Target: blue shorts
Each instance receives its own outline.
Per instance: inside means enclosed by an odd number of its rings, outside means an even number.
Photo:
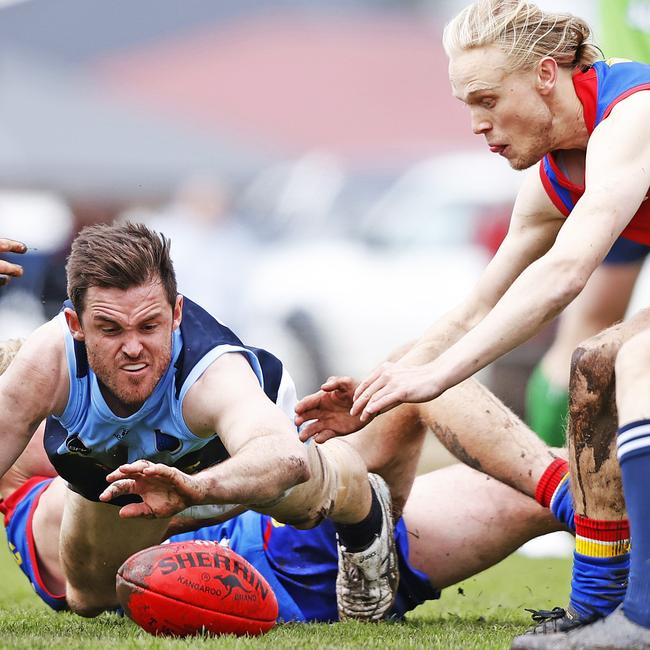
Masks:
[[[39,597],[51,608],[58,611],[68,609],[64,594],[52,594],[44,584],[41,576],[36,555],[32,527],[33,516],[41,496],[51,483],[52,479],[43,477],[33,477],[27,481],[5,500],[0,502],[0,510],[4,515],[4,522],[9,549],[16,560],[20,569],[24,573]]]
[[[627,239],[623,237],[619,237],[615,242],[607,255],[603,261],[603,264],[629,264],[643,261],[650,250],[650,246]]]
[[[249,561],[263,574],[275,592],[279,605],[279,621],[289,622],[314,621],[329,622],[338,620],[335,585],[338,564],[335,531],[330,521],[325,521],[314,529],[300,530],[277,523],[268,516],[249,511],[220,525],[205,527],[198,530],[173,536],[169,541],[187,541],[202,539],[221,542],[227,540],[230,547]],[[51,478],[33,477],[0,504],[0,512],[4,513],[6,533],[10,550],[38,596],[54,610],[68,609],[64,595],[51,593],[43,583],[36,558],[32,527],[33,515],[41,496],[51,482]],[[400,518],[395,529],[400,571],[400,581],[396,599],[390,618],[399,619],[424,601],[440,598],[440,592],[432,586],[427,576],[410,565],[408,559],[408,534],[404,522]]]
[[[279,621],[300,621],[331,622],[338,620],[335,583],[338,567],[335,529],[328,519],[313,529],[302,530],[276,523],[271,517],[250,511],[222,524],[204,528],[194,532],[173,536],[169,541],[184,541],[202,539],[227,542],[230,547],[249,561],[263,574],[275,592],[279,605]],[[441,593],[432,586],[427,576],[410,565],[408,558],[408,532],[401,518],[395,530],[399,561],[400,579],[397,596],[390,617],[399,620],[409,611],[425,601],[439,598]]]

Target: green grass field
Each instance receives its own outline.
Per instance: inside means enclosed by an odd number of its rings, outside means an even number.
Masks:
[[[0,574],[3,578],[0,593],[0,648],[18,648],[26,650],[53,648],[62,649],[136,648],[140,649],[213,648],[236,649],[270,647],[296,650],[300,648],[373,648],[485,649],[508,648],[511,639],[526,627],[530,619],[523,607],[545,608],[564,604],[567,600],[570,565],[568,560],[534,560],[515,555],[499,565],[444,592],[440,601],[426,603],[409,615],[406,623],[370,625],[348,623],[333,625],[288,625],[278,627],[260,639],[206,638],[187,640],[160,639],[149,636],[127,619],[107,614],[93,620],[87,620],[68,614],[55,614],[41,604],[15,564],[8,551],[0,551]],[[3,533],[0,542],[6,548]]]

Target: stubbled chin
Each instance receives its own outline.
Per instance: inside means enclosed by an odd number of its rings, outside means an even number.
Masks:
[[[529,168],[538,162],[538,160],[524,160],[520,158],[512,158],[508,160],[508,161],[512,169],[519,171],[524,170]]]
[[[140,380],[131,380],[127,383],[129,384],[120,391],[123,401],[132,403],[139,402],[146,400],[153,392],[155,385],[148,381]]]
[[[152,382],[147,380],[149,378],[140,378],[130,377],[112,389],[109,388],[116,398],[125,405],[129,406],[140,405],[153,393],[155,386]]]
[[[117,394],[117,399],[123,404],[128,407],[138,407],[142,405],[146,400],[149,395],[145,395],[144,393],[141,395],[134,394],[132,391],[128,393]]]

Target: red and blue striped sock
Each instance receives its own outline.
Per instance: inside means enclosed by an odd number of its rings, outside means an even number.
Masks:
[[[567,461],[558,458],[551,463],[540,479],[534,496],[540,504],[551,509],[556,519],[576,535],[576,549],[574,556],[570,607],[584,619],[608,615],[621,603],[625,594],[629,565],[629,533],[627,521],[604,521],[588,519],[575,514],[569,478],[569,469]]]
[[[607,616],[622,602],[626,592],[630,561],[630,538],[627,520],[597,520],[576,515],[576,547],[574,558],[570,606],[582,617],[587,618]]]
[[[557,457],[545,471],[538,483],[535,494],[535,499],[543,506],[549,508],[558,521],[567,527],[571,532],[575,532],[574,509],[569,477],[569,467],[567,461]]]

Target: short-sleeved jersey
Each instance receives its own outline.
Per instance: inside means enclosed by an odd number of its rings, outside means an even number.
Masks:
[[[590,135],[601,121],[607,118],[616,104],[632,94],[644,90],[650,90],[650,65],[619,59],[595,62],[587,71],[574,74],[573,82],[576,93],[583,107],[584,121]],[[564,216],[568,216],[584,192],[584,187],[571,182],[562,171],[555,158],[552,151],[542,159],[540,166],[540,176],[546,192],[554,204]],[[647,194],[639,209],[622,233],[623,237],[645,244],[650,244],[650,201]]]
[[[227,458],[228,454],[218,438],[218,431],[211,439],[195,436],[185,422],[182,411],[184,399],[189,390],[215,360],[226,353],[239,353],[245,356],[268,397],[282,407],[291,419],[296,398],[295,387],[278,359],[264,350],[245,346],[233,332],[192,301],[185,298],[180,328],[173,332],[170,364],[150,396],[137,412],[127,417],[120,417],[113,413],[105,401],[97,378],[87,360],[85,345],[73,339],[67,327],[63,312],[56,317],[60,321],[65,341],[70,387],[69,399],[61,417],[49,417],[43,441],[49,458],[59,474],[68,481],[70,487],[87,498],[95,500],[106,486],[105,475],[120,465],[143,458],[177,467],[190,474]],[[128,502],[122,497],[116,504]]]

